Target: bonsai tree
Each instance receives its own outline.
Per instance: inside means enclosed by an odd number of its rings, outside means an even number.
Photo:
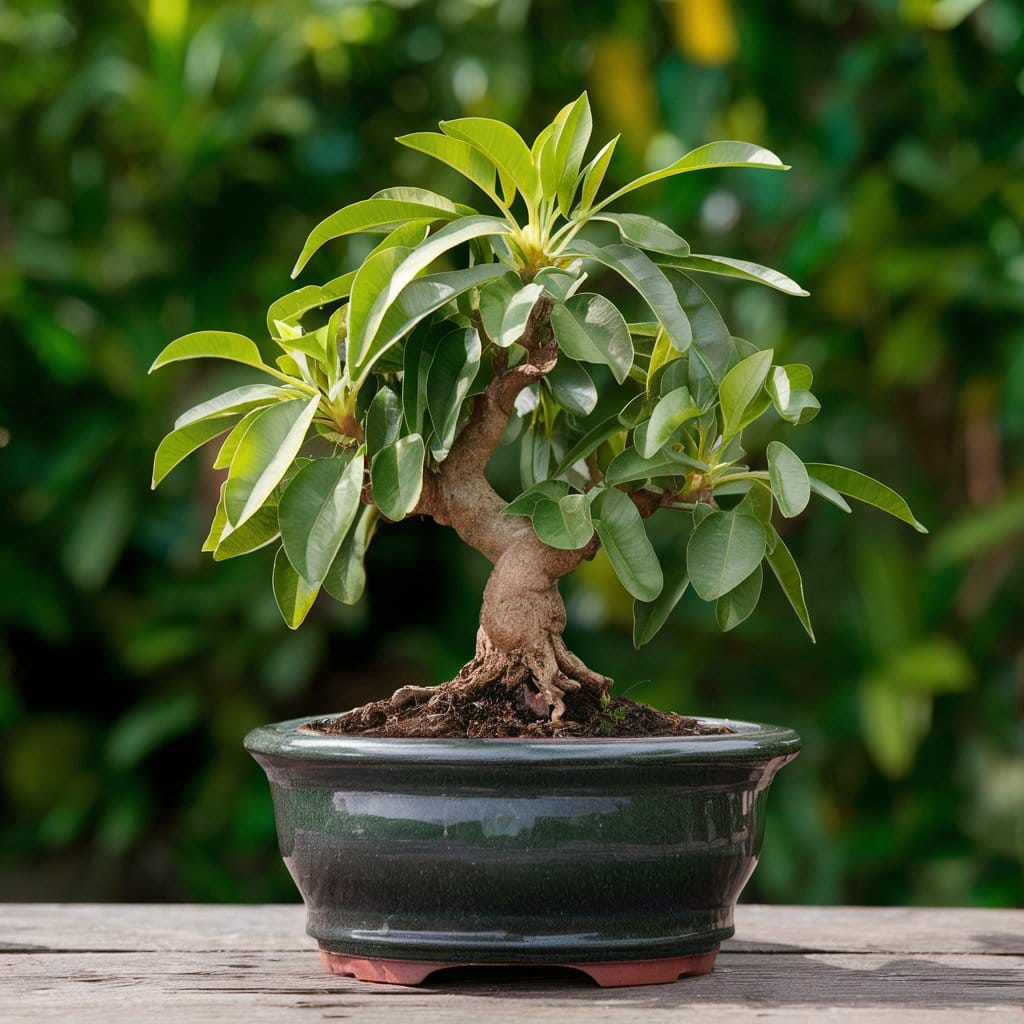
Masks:
[[[154,487],[190,452],[225,434],[212,466],[227,471],[205,549],[221,560],[276,544],[272,585],[281,614],[292,629],[301,623],[321,591],[342,602],[355,603],[364,589],[364,556],[376,529],[416,514],[450,527],[494,565],[484,593],[474,658],[443,688],[402,687],[391,699],[347,715],[349,729],[384,728],[388,719],[428,702],[436,713],[420,735],[452,726],[442,711],[488,698],[513,703],[544,732],[565,731],[574,717],[567,707],[608,707],[609,679],[585,665],[562,641],[566,614],[558,582],[603,547],[622,584],[635,600],[634,644],[650,641],[688,588],[714,607],[722,630],[734,629],[758,603],[766,564],[807,633],[814,638],[798,568],[772,521],[801,515],[813,495],[848,512],[847,496],[875,506],[923,531],[904,500],[884,485],[852,469],[804,462],[780,439],[748,459],[741,444],[744,428],[763,415],[780,420],[780,433],[809,422],[819,411],[808,366],[776,363],[773,351],[733,336],[698,281],[709,274],[750,281],[796,296],[808,294],[786,275],[742,259],[694,253],[674,228],[621,207],[636,190],[663,179],[708,168],[787,169],[773,152],[736,141],[711,142],[599,199],[616,138],[585,163],[592,115],[585,94],[563,109],[530,146],[507,124],[479,117],[459,118],[397,140],[468,177],[496,212],[482,213],[423,188],[392,187],[334,213],[314,228],[297,259],[294,278],[323,244],[361,232],[382,237],[359,266],[323,284],[303,286],[272,303],[266,327],[277,357],[266,363],[254,341],[235,333],[200,331],[173,341],[152,366],[207,356],[247,364],[269,379],[220,394],[182,414],[155,454]],[[502,444],[518,448],[519,493],[500,495],[487,477],[488,465]],[[637,292],[646,314],[632,321],[598,287],[609,270]],[[654,514],[671,517],[679,539],[659,559],[644,527]]]

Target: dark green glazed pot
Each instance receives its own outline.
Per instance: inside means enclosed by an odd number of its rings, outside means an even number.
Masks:
[[[711,951],[733,933],[733,907],[755,866],[763,836],[765,791],[778,769],[797,755],[800,739],[791,729],[714,719],[734,730],[733,734],[666,738],[573,740],[416,740],[314,735],[298,731],[306,719],[257,728],[244,743],[265,771],[271,784],[281,853],[307,905],[307,930],[328,953],[371,960],[476,963],[580,964],[691,956]]]

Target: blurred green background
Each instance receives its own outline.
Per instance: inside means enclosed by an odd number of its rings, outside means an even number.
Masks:
[[[763,901],[1010,905],[1024,902],[1024,149],[1024,9],[1014,0],[591,0],[327,0],[243,2],[24,0],[0,3],[0,331],[0,621],[0,899],[293,900],[295,892],[276,854],[272,809],[261,771],[241,752],[242,733],[263,721],[342,709],[406,684],[448,679],[471,652],[484,566],[444,530],[417,522],[382,531],[371,551],[369,594],[354,610],[324,601],[299,633],[287,631],[272,602],[269,553],[216,565],[198,552],[218,489],[212,471],[182,466],[155,496],[148,489],[152,451],[179,409],[229,383],[225,371],[188,365],[148,378],[145,369],[168,339],[197,328],[225,328],[260,336],[266,305],[289,288],[287,273],[308,229],[326,213],[389,184],[418,183],[474,200],[456,179],[390,140],[462,113],[502,116],[530,135],[587,86],[601,136],[624,133],[610,177],[618,182],[713,138],[762,142],[795,166],[787,176],[722,171],[674,180],[638,194],[637,209],[672,223],[695,247],[777,265],[812,290],[806,301],[740,284],[715,291],[737,333],[814,367],[824,413],[794,440],[803,457],[853,465],[898,487],[933,531],[925,538],[866,508],[847,518],[826,505],[786,527],[804,575],[820,641],[812,647],[774,589],[745,626],[723,638],[707,608],[686,599],[667,629],[637,656],[630,646],[628,600],[600,559],[567,585],[573,647],[633,697],[678,710],[784,722],[803,733],[806,751],[774,787],[764,861],[746,896]],[[303,279],[324,281],[354,251],[335,244]]]

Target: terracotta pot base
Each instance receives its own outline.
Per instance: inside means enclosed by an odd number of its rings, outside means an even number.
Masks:
[[[518,966],[553,966],[570,968],[585,973],[602,988],[674,983],[682,975],[701,975],[711,971],[718,954],[718,948],[708,952],[692,955],[644,960],[587,963],[543,964],[474,964],[440,961],[436,962],[357,958],[321,950],[320,955],[324,969],[330,973],[354,977],[358,980],[389,984],[412,986],[421,984],[434,972],[448,968],[471,966],[497,967]]]

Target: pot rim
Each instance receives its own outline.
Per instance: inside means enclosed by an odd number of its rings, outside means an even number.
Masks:
[[[322,763],[369,762],[403,764],[541,765],[565,764],[574,766],[640,763],[760,762],[781,757],[790,760],[800,751],[801,740],[793,728],[697,715],[700,722],[730,727],[732,734],[622,738],[448,738],[397,738],[315,734],[300,732],[302,725],[331,716],[313,715],[257,727],[244,738],[244,747],[251,754],[296,761]]]

